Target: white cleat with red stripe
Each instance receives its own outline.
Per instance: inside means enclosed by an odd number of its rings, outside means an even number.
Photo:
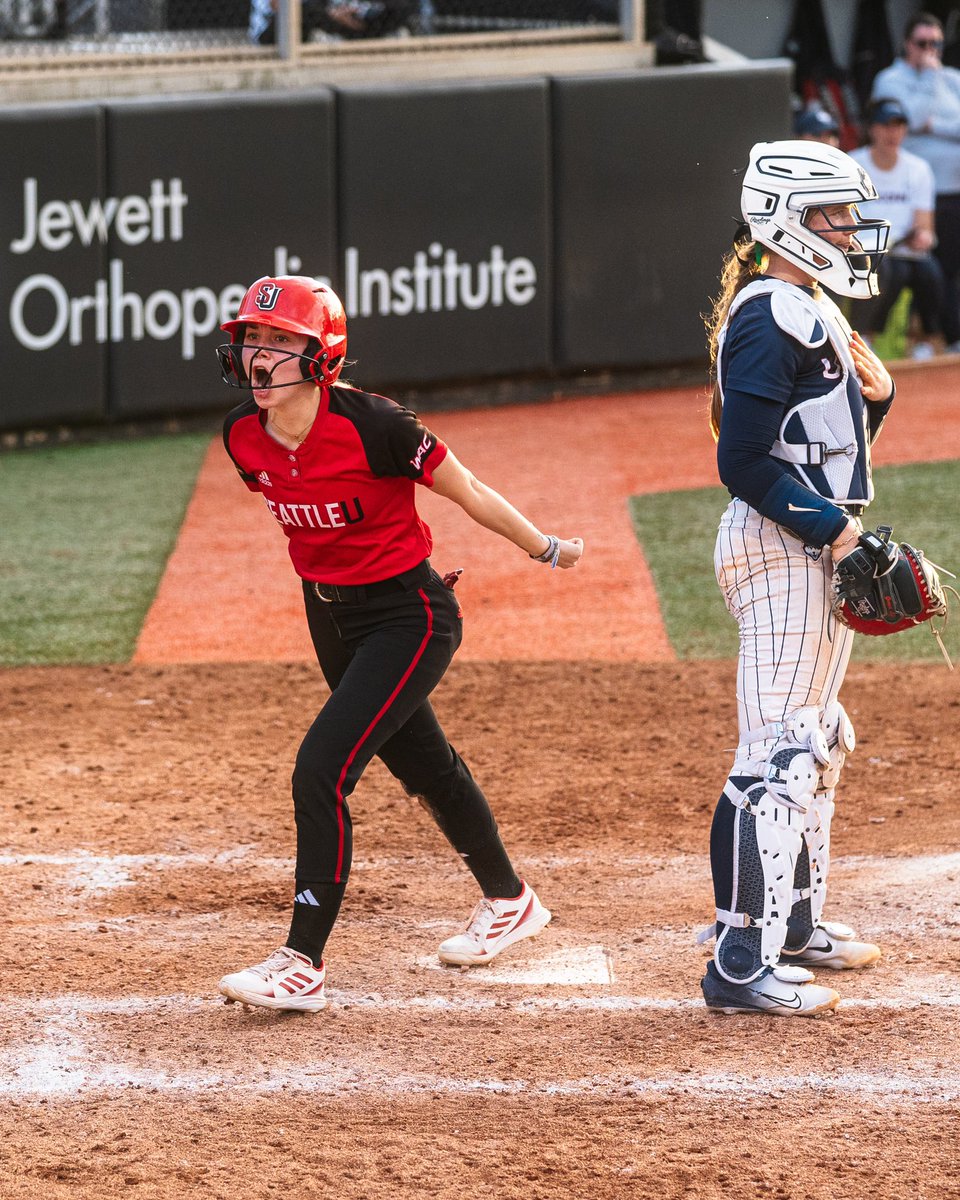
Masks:
[[[322,1010],[327,1002],[324,994],[325,966],[315,967],[309,958],[288,947],[280,947],[263,962],[236,973],[226,975],[220,980],[219,991],[229,1000],[272,1009],[314,1012]]]
[[[536,935],[549,923],[552,914],[542,904],[533,890],[525,882],[519,897],[513,899],[483,898],[474,909],[465,932],[445,940],[439,948],[439,959],[446,964],[463,966],[486,965],[503,950],[516,942]]]

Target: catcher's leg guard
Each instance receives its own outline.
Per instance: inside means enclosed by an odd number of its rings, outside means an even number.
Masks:
[[[812,938],[824,907],[829,859],[830,826],[834,812],[834,790],[816,792],[806,812],[803,831],[803,844],[797,861],[793,884],[793,904],[788,922],[788,931],[784,950],[794,953],[806,947]]]
[[[794,903],[788,923],[788,932],[785,948],[789,953],[798,953],[809,944],[822,915],[826,897],[827,879],[829,868],[830,830],[835,808],[835,790],[846,755],[853,752],[856,743],[853,726],[841,704],[832,701],[825,710],[819,725],[829,752],[829,763],[821,770],[820,785],[808,807],[804,827],[804,844],[798,859],[794,882]]]
[[[762,781],[734,777],[729,780],[717,808],[711,840],[717,908],[717,938],[714,960],[718,973],[731,983],[747,983],[756,979],[765,968],[776,965],[786,936],[796,860],[802,844],[803,806],[772,796]]]
[[[722,868],[716,860],[722,857],[723,799],[715,823],[718,844],[712,848],[717,907],[716,968],[722,977],[737,984],[754,981],[764,968],[776,965],[787,936],[789,915],[793,904],[795,867],[804,845],[804,823],[820,782],[820,771],[831,759],[816,707],[809,706],[792,712],[784,721],[746,732],[737,751],[737,765],[747,764],[759,772],[759,778],[731,776],[723,794],[736,809],[728,841],[732,865],[729,908],[723,904]],[[769,748],[765,758],[755,757],[750,748],[760,743]]]

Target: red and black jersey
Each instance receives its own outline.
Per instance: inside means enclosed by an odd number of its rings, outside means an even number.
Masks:
[[[415,483],[433,484],[432,472],[445,456],[448,449],[411,412],[388,398],[340,385],[321,388],[320,408],[308,436],[296,451],[280,445],[264,428],[265,415],[252,397],[232,410],[224,420],[224,445],[250,491],[260,492],[289,540],[289,553],[298,575],[307,580],[346,585],[374,583],[409,570],[428,556],[433,545],[430,531],[415,509]]]

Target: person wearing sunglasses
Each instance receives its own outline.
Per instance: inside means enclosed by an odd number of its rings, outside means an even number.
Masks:
[[[940,316],[943,293],[943,272],[933,252],[936,241],[934,225],[935,184],[932,169],[925,160],[901,148],[908,130],[908,117],[898,101],[882,98],[869,104],[865,116],[869,144],[850,152],[850,157],[867,171],[878,193],[877,199],[866,201],[860,207],[864,216],[884,218],[890,222],[889,249],[877,267],[879,294],[858,306],[860,333],[870,343],[884,329],[890,313],[904,289],[908,287],[923,336],[911,344],[910,357],[920,360],[932,357],[941,339]]]
[[[944,41],[943,25],[936,16],[928,12],[917,12],[905,27],[902,56],[875,77],[872,91],[873,99],[885,98],[899,103],[908,119],[908,133],[902,148],[927,161],[933,171],[936,191],[934,220],[937,242],[934,252],[942,267],[945,280],[941,323],[948,351],[960,352],[960,176],[960,70],[944,66],[942,60]]]

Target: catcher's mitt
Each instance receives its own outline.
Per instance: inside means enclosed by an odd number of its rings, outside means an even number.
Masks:
[[[946,590],[940,581],[938,570],[921,552],[908,544],[890,541],[892,528],[880,525],[876,532],[866,531],[860,535],[856,549],[835,565],[832,586],[832,609],[838,620],[857,631],[872,636],[891,634],[935,618],[947,618]],[[940,639],[941,627],[932,627],[947,661],[952,666]]]

